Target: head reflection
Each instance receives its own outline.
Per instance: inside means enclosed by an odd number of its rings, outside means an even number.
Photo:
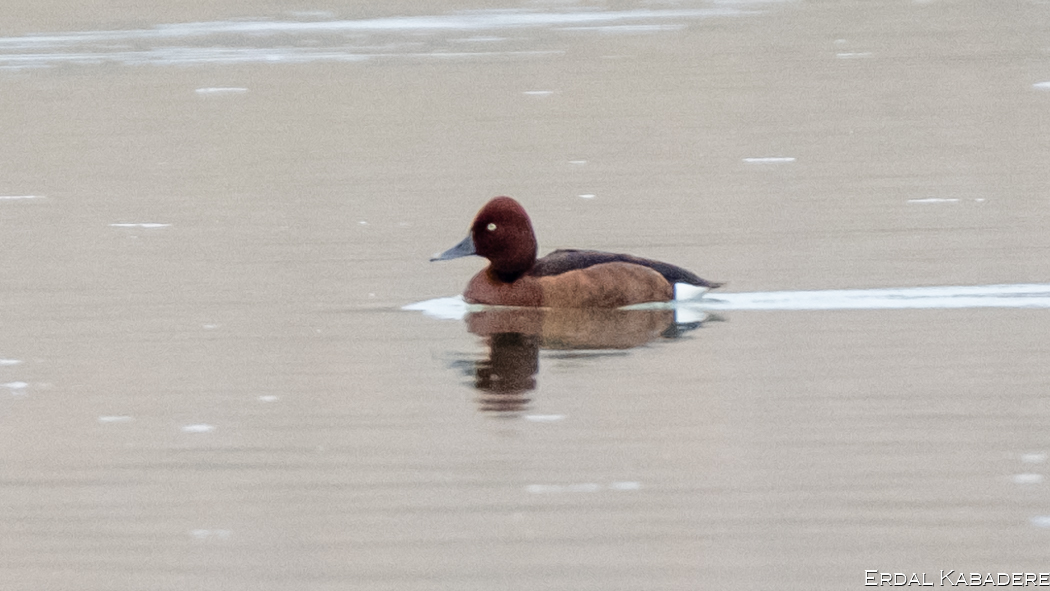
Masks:
[[[510,331],[488,335],[486,338],[489,349],[489,358],[477,361],[474,369],[475,387],[480,391],[479,402],[482,411],[515,411],[524,409],[530,400],[525,393],[535,388],[536,384],[535,375],[538,371],[539,337]]]
[[[489,350],[488,356],[473,363],[474,386],[479,390],[479,406],[482,411],[512,412],[524,410],[530,401],[527,393],[536,388],[540,350],[578,351],[622,350],[640,346],[659,338],[675,339],[686,331],[698,327],[701,323],[676,324],[674,310],[568,309],[521,308],[493,308],[469,314],[466,319],[468,331],[482,337]]]

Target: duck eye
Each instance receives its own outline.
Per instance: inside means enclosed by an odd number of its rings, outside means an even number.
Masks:
[[[498,228],[497,227],[495,223],[489,223],[486,228],[487,228],[488,231],[494,231]]]

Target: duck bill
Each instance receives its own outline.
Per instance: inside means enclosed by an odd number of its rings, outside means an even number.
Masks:
[[[468,234],[466,238],[456,245],[430,259],[431,262],[435,261],[448,260],[477,254],[472,236]]]

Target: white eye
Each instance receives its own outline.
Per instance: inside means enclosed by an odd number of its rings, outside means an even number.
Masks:
[[[488,231],[494,231],[498,228],[497,227],[495,223],[489,223],[486,228],[487,228]]]

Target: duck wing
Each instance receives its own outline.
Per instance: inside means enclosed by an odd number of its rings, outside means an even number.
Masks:
[[[723,285],[723,283],[708,281],[683,268],[671,264],[629,255],[590,250],[559,249],[538,260],[528,274],[535,277],[551,276],[600,264],[614,262],[621,262],[646,266],[658,272],[671,284],[682,283],[714,289]]]

